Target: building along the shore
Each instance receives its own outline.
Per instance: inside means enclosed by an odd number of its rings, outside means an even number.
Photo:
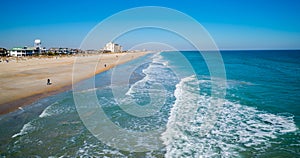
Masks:
[[[79,49],[67,48],[51,48],[47,50],[48,53],[61,54],[76,54],[83,53],[83,51]]]
[[[13,56],[28,56],[37,55],[41,53],[41,50],[34,47],[28,47],[24,46],[26,47],[13,47],[10,51],[10,55]]]
[[[122,46],[121,46],[118,44],[112,43],[114,42],[111,42],[107,43],[103,49],[104,52],[110,52],[117,53],[122,52]]]
[[[34,42],[34,47],[29,47],[25,46],[23,47],[13,47],[9,52],[10,56],[27,56],[38,55],[46,51],[46,49],[41,47],[41,40],[37,39]]]

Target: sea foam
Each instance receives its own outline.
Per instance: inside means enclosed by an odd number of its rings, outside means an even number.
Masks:
[[[32,132],[35,128],[32,124],[32,122],[29,122],[25,124],[22,128],[19,133],[14,134],[12,137],[13,138],[24,135],[30,132],[31,130]]]
[[[231,102],[227,100],[223,99],[223,106],[216,111],[209,111],[214,108],[210,108],[214,99],[210,96],[200,95],[197,86],[201,83],[194,75],[181,80],[181,82],[177,85],[174,93],[176,100],[171,110],[166,131],[162,134],[161,139],[162,139],[167,151],[165,155],[167,157],[213,157],[217,156],[224,157],[234,157],[239,156],[240,152],[244,151],[248,148],[257,152],[261,152],[270,147],[272,143],[276,142],[277,137],[288,132],[293,132],[297,130],[292,114],[278,115],[272,114],[264,111],[260,111],[255,108]],[[207,129],[201,128],[205,121],[209,120],[210,114],[214,112],[216,117],[216,118],[208,132],[203,135],[201,134]]]

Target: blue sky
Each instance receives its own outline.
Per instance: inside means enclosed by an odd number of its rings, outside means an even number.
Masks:
[[[192,17],[205,27],[215,41],[220,49],[300,49],[300,1],[296,0],[291,0],[287,1],[281,0],[272,0],[268,1],[264,0],[225,1],[209,0],[204,1],[190,0],[185,1],[181,0],[175,0],[171,1],[163,0],[131,0],[91,1],[87,0],[83,1],[61,0],[42,1],[32,0],[25,1],[21,0],[16,0],[12,1],[1,1],[1,17],[0,34],[0,47],[10,48],[16,46],[31,46],[35,38],[40,38],[44,47],[71,47],[76,48],[80,47],[81,42],[90,30],[103,20],[111,15],[123,10],[135,7],[148,6],[160,6],[175,9],[184,13]],[[121,44],[126,48],[130,47],[130,40],[121,40]],[[182,46],[182,49],[193,49],[186,46]],[[160,31],[156,31],[158,37],[164,38],[159,35]],[[143,38],[147,38],[147,33],[145,33]],[[178,40],[173,44],[178,44],[180,40]],[[154,32],[149,31],[148,35]]]

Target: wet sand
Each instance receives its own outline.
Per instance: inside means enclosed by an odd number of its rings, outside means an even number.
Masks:
[[[73,56],[57,57],[32,57],[10,59],[9,63],[1,61],[0,66],[0,114],[3,114],[11,112],[21,107],[29,104],[37,100],[72,88],[72,84],[73,84],[107,70],[117,65],[124,63],[142,56],[146,54],[146,52],[141,52],[137,53],[107,54]],[[47,79],[50,79],[52,85],[47,85]],[[73,66],[76,65],[76,71],[73,72]]]

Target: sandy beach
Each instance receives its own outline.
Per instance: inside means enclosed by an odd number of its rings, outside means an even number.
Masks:
[[[41,98],[61,92],[71,88],[73,83],[75,83],[107,70],[119,64],[123,64],[124,63],[142,56],[146,54],[146,52],[141,52],[137,53],[107,54],[71,56],[57,57],[29,57],[16,59],[12,59],[8,62],[1,62],[0,65],[0,105],[0,114],[3,114],[11,112],[21,107],[29,104]],[[75,62],[79,71],[74,72],[76,77],[72,83],[73,67]],[[47,85],[47,79],[50,79],[52,85]]]

